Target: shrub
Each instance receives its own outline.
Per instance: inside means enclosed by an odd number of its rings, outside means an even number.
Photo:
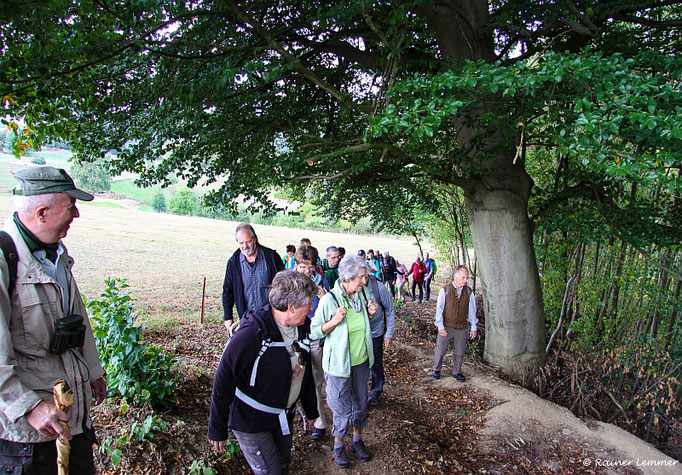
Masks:
[[[90,192],[104,192],[111,190],[111,178],[105,166],[100,162],[74,162],[70,168],[70,174],[78,186]]]
[[[185,188],[177,191],[170,199],[168,203],[168,208],[172,213],[186,215],[198,215],[201,208],[200,203],[193,190]]]
[[[31,163],[39,165],[45,165],[46,163],[46,161],[44,157],[37,155],[38,156],[33,156],[31,159]]]
[[[148,403],[156,408],[176,402],[177,397],[175,389],[181,378],[173,358],[164,354],[161,348],[143,341],[141,336],[143,328],[135,323],[137,318],[134,314],[130,296],[123,290],[128,287],[124,280],[119,281],[108,277],[105,281],[106,287],[100,299],[86,303],[93,325],[93,332],[103,366],[107,374],[107,384],[109,392],[126,398],[138,405]]]
[[[167,210],[166,201],[163,192],[159,189],[155,194],[153,198],[152,205],[152,210],[159,212],[166,212]]]

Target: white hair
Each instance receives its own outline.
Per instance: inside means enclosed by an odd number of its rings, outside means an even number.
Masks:
[[[20,214],[26,215],[32,213],[38,206],[45,206],[48,208],[53,208],[56,203],[56,193],[47,193],[49,194],[27,195],[14,195],[14,202],[15,210]]]
[[[360,272],[360,270],[364,268],[369,270],[369,263],[365,260],[358,256],[350,255],[341,260],[338,268],[339,280],[342,282],[348,282],[354,279]]]

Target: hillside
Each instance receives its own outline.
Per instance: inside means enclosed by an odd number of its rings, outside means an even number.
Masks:
[[[353,473],[372,474],[477,472],[500,473],[603,473],[682,473],[679,464],[626,432],[608,424],[581,421],[567,411],[499,378],[495,369],[478,362],[466,361],[465,371],[469,378],[466,384],[458,384],[449,376],[435,382],[429,377],[435,331],[431,323],[434,311],[433,302],[422,305],[408,303],[398,313],[397,337],[386,358],[388,384],[383,401],[371,411],[365,439],[376,458],[367,464],[353,463]],[[234,234],[235,223],[126,209],[99,200],[79,204],[81,215],[64,241],[77,261],[74,271],[85,297],[95,298],[102,289],[105,276],[127,277],[137,310],[149,329],[148,337],[178,357],[185,379],[179,390],[180,405],[158,415],[166,424],[151,441],[127,443],[122,460],[115,469],[105,452],[98,452],[99,467],[107,473],[186,473],[195,462],[223,473],[243,473],[245,466],[240,456],[228,462],[209,447],[205,437],[212,378],[226,337],[219,320],[221,313],[220,298],[225,261],[235,249]],[[305,236],[322,249],[330,244],[343,245],[351,252],[360,248],[389,249],[398,259],[410,262],[416,252],[409,240],[255,226],[262,243],[279,250]],[[298,421],[292,473],[343,473],[330,462],[330,440],[313,444]],[[150,415],[147,409],[123,411],[119,400],[111,399],[95,411],[95,424],[105,445],[121,439],[122,430]],[[207,324],[199,324],[203,277],[207,279]],[[9,216],[12,207],[10,195],[1,194],[0,213]],[[451,360],[447,357],[444,375]]]

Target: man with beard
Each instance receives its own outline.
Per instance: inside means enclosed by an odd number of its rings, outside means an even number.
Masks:
[[[233,322],[233,307],[236,305],[239,318],[249,309],[257,309],[268,303],[268,288],[277,272],[284,270],[284,265],[281,257],[272,249],[260,245],[255,231],[249,223],[241,223],[236,227],[235,238],[239,247],[227,262],[226,273],[224,281],[222,298],[224,311],[224,324],[229,332]]]

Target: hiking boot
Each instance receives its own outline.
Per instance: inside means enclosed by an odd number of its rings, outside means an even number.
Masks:
[[[466,379],[465,376],[461,373],[456,373],[458,374],[454,374],[453,376],[458,382],[463,383],[467,380]]]
[[[316,428],[315,427],[310,437],[314,440],[321,440],[325,437],[326,433],[326,429],[324,428],[320,429]]]
[[[377,405],[379,402],[381,395],[381,393],[371,393],[367,400],[367,404],[372,405]]]
[[[333,460],[335,465],[340,468],[348,468],[349,462],[345,450],[345,446],[341,446],[340,448],[335,448],[332,454]]]
[[[433,379],[437,379],[436,380],[440,379],[441,375],[441,371],[437,370],[434,370],[432,374]]]
[[[359,440],[358,442],[352,442],[350,447],[350,451],[356,455],[357,459],[366,462],[371,460],[371,456],[367,450],[365,445],[363,441]]]

